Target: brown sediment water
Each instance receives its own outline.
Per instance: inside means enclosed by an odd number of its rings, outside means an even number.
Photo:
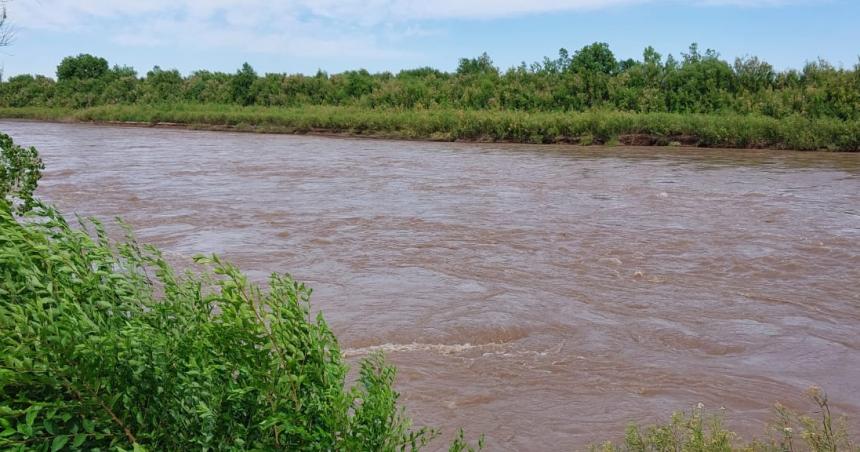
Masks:
[[[489,450],[569,450],[621,436],[628,422],[655,422],[700,402],[709,408],[725,407],[728,425],[747,437],[763,431],[774,401],[805,409],[803,390],[814,384],[824,387],[837,410],[860,422],[860,155],[738,150],[457,144],[342,139],[3,121],[0,128],[21,144],[37,146],[48,167],[38,192],[63,210],[108,220],[118,215],[133,226],[141,240],[158,245],[177,260],[200,253],[219,253],[262,281],[269,272],[288,272],[314,286],[314,306],[323,310],[351,360],[380,349],[399,367],[398,388],[415,423],[442,427],[448,436],[461,425],[471,434],[486,433]]]

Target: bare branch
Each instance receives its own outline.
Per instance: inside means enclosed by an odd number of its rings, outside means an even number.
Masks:
[[[11,26],[7,19],[8,19],[6,5],[6,0],[0,0],[0,47],[4,47],[10,45],[14,38],[14,30]]]

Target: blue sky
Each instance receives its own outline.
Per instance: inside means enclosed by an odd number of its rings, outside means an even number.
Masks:
[[[233,72],[246,60],[260,72],[314,73],[318,68],[331,72],[362,67],[374,71],[430,66],[447,70],[455,69],[458,58],[487,52],[501,68],[554,56],[561,46],[573,51],[593,41],[607,42],[619,58],[639,58],[644,47],[652,44],[660,53],[679,55],[692,41],[716,50],[726,59],[756,54],[779,68],[800,67],[807,61],[821,57],[837,65],[855,66],[860,50],[860,0],[394,0],[17,0],[8,3],[8,15],[17,33],[12,46],[0,50],[0,60],[6,77],[22,73],[53,74],[62,57],[86,52],[105,57],[112,64],[129,65],[144,73],[155,65],[188,73],[198,68]]]

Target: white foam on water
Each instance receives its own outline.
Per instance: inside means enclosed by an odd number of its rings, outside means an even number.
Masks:
[[[483,344],[472,344],[468,343],[460,344],[431,344],[414,342],[407,344],[397,344],[389,343],[357,348],[351,348],[342,350],[342,356],[346,358],[366,355],[377,352],[392,353],[430,352],[448,355],[474,350],[501,347],[506,344],[494,342]],[[543,351],[526,350],[522,351],[510,352],[503,350],[496,350],[484,352],[481,356],[485,357],[492,356],[498,356],[507,357],[525,355],[547,356],[549,354],[556,354],[560,353],[564,345],[563,341],[555,346]]]
[[[346,349],[342,350],[342,355],[347,358],[358,356],[362,356],[377,352],[391,353],[406,352],[431,352],[443,354],[454,354],[485,347],[500,345],[496,343],[482,344],[472,344],[468,343],[460,344],[437,344],[417,343],[413,342],[408,344],[397,344],[389,343],[365,347]]]

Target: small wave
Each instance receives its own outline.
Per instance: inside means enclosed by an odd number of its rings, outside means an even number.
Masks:
[[[483,344],[433,344],[421,343],[397,344],[389,343],[357,348],[342,349],[342,356],[346,358],[362,356],[378,352],[391,353],[429,352],[450,355],[471,351],[485,349],[490,349],[481,354],[482,357],[494,356],[507,357],[527,355],[543,356],[559,354],[564,346],[565,341],[543,351],[523,350],[511,352],[505,347],[505,343],[494,342]]]
[[[472,350],[501,345],[497,343],[479,344],[472,344],[468,343],[460,344],[439,344],[413,343],[406,344],[397,344],[389,343],[364,347],[346,349],[342,350],[342,355],[347,358],[351,357],[368,355],[376,352],[391,353],[403,352],[407,353],[412,352],[431,352],[443,354],[454,354]]]

